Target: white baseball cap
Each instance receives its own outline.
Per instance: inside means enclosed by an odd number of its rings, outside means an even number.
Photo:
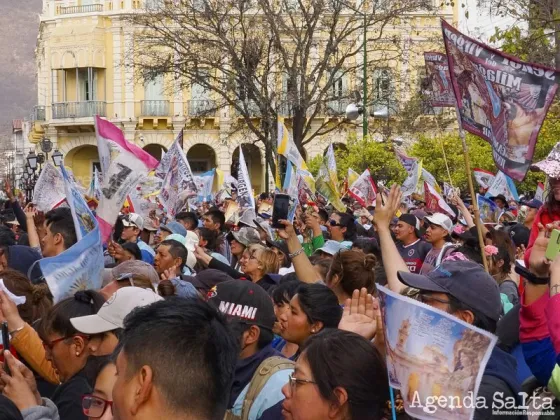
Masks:
[[[439,226],[448,231],[449,234],[451,234],[453,230],[453,223],[450,218],[446,215],[441,213],[434,213],[434,214],[430,216],[426,216],[425,219],[426,220],[431,224]]]
[[[123,328],[123,322],[125,317],[135,308],[145,306],[164,299],[149,289],[145,289],[137,287],[125,287],[118,290],[109,298],[95,315],[72,318],[69,320],[75,329],[84,334],[98,334],[114,330],[118,328]]]
[[[123,220],[123,225],[126,227],[134,226],[140,228],[138,229],[143,230],[144,226],[144,222],[143,217],[138,214],[134,213],[130,213],[124,217]]]

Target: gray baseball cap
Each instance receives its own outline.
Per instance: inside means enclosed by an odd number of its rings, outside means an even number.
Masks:
[[[260,236],[258,232],[255,228],[247,227],[241,227],[238,231],[234,231],[230,232],[227,236],[227,240],[230,241],[234,239],[246,247],[252,244],[261,243]]]

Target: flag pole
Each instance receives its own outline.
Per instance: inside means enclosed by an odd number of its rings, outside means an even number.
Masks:
[[[447,172],[451,187],[454,187],[453,182],[451,177],[445,150],[443,139],[441,139],[443,132],[439,123],[436,116],[434,120],[436,123],[437,128],[440,135],[441,143],[442,150]]]
[[[474,190],[474,186],[472,178],[470,159],[468,152],[468,145],[467,147],[465,132],[462,126],[462,122],[457,103],[455,109],[459,126],[459,135],[462,143],[467,179],[472,201],[474,216],[474,221],[477,229],[479,244],[484,268],[488,273],[488,265],[484,251],[484,247],[485,245],[478,204]]]

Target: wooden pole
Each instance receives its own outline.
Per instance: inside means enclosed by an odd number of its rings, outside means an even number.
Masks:
[[[462,127],[461,118],[457,104],[455,107],[459,126],[459,134],[461,139],[464,156],[466,174],[473,205],[474,215],[474,221],[477,228],[480,250],[485,271],[488,271],[488,265],[484,251],[485,244],[482,227],[482,222],[480,219],[480,213],[476,197],[474,190],[474,186],[472,178],[470,163],[470,158],[468,152],[468,147],[466,141],[465,133]]]
[[[453,184],[449,169],[448,162],[446,157],[445,148],[443,143],[443,139],[441,138],[443,134],[443,131],[437,119],[437,115],[436,117],[434,111],[434,120],[436,123],[437,128],[440,136],[442,150],[447,172],[451,187],[454,187]]]

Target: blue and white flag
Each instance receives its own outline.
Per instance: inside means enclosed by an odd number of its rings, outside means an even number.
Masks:
[[[515,185],[512,179],[507,175],[503,172],[499,171],[495,177],[487,192],[485,196],[486,198],[490,198],[495,197],[501,194],[505,196],[506,200],[510,201],[511,200],[519,201],[518,193]]]
[[[198,202],[208,202],[212,200],[212,189],[215,173],[215,169],[211,170],[194,177],[198,192],[197,197]]]
[[[67,192],[67,200],[71,210],[78,239],[77,243],[62,253],[54,257],[40,259],[39,264],[52,295],[55,304],[63,299],[74,295],[77,291],[100,288],[102,284],[101,272],[104,266],[103,253],[100,232],[97,220],[89,209],[84,199],[70,179],[67,172],[61,166]]]

